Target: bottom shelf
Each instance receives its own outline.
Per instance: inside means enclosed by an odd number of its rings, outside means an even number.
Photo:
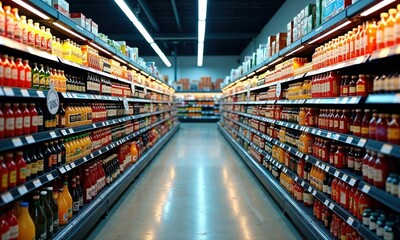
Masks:
[[[78,215],[74,216],[67,225],[61,228],[53,238],[56,239],[83,239],[88,232],[95,226],[98,220],[102,217],[125,190],[151,161],[154,157],[168,141],[179,129],[179,122],[172,129],[155,144],[152,148],[142,155],[140,159],[117,179],[92,202],[85,205]]]
[[[253,159],[229,134],[220,124],[218,128],[222,134],[232,146],[235,151],[240,155],[246,164],[272,196],[287,215],[291,218],[301,232],[309,239],[331,239],[330,233],[317,221],[313,217],[312,212],[312,208],[308,208],[299,203],[288,193],[282,188],[277,180],[260,164]]]
[[[220,120],[220,116],[208,116],[194,117],[178,116],[179,121],[184,122],[216,122]]]

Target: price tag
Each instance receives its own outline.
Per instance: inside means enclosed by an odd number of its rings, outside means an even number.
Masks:
[[[341,180],[346,182],[348,178],[349,177],[345,174],[344,174],[341,179],[343,179]]]
[[[334,206],[334,205],[335,204],[331,203],[330,202],[329,209],[333,210]]]
[[[94,156],[92,152],[90,155],[91,158],[94,158]]]
[[[83,157],[83,161],[85,162],[89,161],[87,159],[87,157]]]
[[[305,183],[303,180],[301,183],[302,188],[303,186],[304,188]]]
[[[340,136],[339,134],[335,134],[333,138],[335,140],[339,140]]]
[[[325,206],[328,206],[329,204],[329,200],[326,199],[324,203]]]
[[[348,97],[344,97],[341,102],[342,104],[346,104],[348,100]]]
[[[389,55],[390,51],[390,48],[386,48],[382,49],[379,53],[379,58],[385,58]]]
[[[72,168],[68,165],[65,166],[66,170],[66,171],[70,171],[71,169]]]
[[[106,148],[106,151],[110,150],[109,149],[108,145]]]
[[[30,97],[29,93],[26,89],[22,89],[20,90],[23,97]]]
[[[348,223],[351,227],[354,221],[354,219],[350,217],[349,217],[346,222],[347,222],[347,225]]]
[[[67,134],[66,130],[61,130],[62,135],[65,135],[63,136],[67,135]]]
[[[291,151],[291,147],[288,147],[288,151],[290,152]]]
[[[28,135],[30,136],[26,136],[25,138],[28,144],[36,143],[35,142],[35,141],[32,135]]]
[[[21,196],[26,194],[28,191],[25,185],[21,185],[23,186],[19,186],[17,189],[18,191]]]
[[[62,167],[59,169],[62,174],[64,174],[66,171],[64,167]]]
[[[321,133],[321,130],[318,130],[317,135],[321,135],[322,131]]]
[[[329,172],[330,168],[330,166],[326,166],[325,171],[328,172]]]
[[[92,128],[97,128],[96,125],[97,124],[92,124]]]
[[[340,173],[340,172],[336,170],[334,174],[335,177],[338,177]]]
[[[357,144],[357,146],[362,147],[364,147],[366,143],[367,140],[363,138],[361,138]]]
[[[351,143],[353,139],[353,137],[349,137],[351,136],[347,137],[346,142],[346,143],[351,144]]]
[[[350,185],[353,186],[355,185],[356,181],[354,178],[351,178],[349,182]]]
[[[328,134],[327,132],[327,138],[331,138],[331,134],[332,135],[330,131]]]
[[[13,89],[8,87],[4,87],[3,89],[6,96],[14,96],[15,95]]]
[[[308,187],[308,192],[310,192],[311,193],[313,189],[311,188],[313,187]]]
[[[369,185],[365,184],[362,189],[362,193],[363,192],[368,194],[371,188]]]
[[[102,150],[99,150],[99,154],[101,155],[102,154]]]
[[[319,167],[323,170],[325,169],[325,164],[323,164]]]
[[[381,152],[388,155],[390,154],[393,148],[393,146],[389,144],[383,144],[380,150],[380,152]]]
[[[5,192],[7,193],[3,193],[1,196],[2,199],[4,203],[8,203],[14,200],[10,192]]]
[[[337,104],[339,102],[339,98],[335,98],[334,103],[335,104]]]
[[[35,187],[36,188],[40,187],[42,185],[40,179],[35,179],[33,182],[33,184]]]
[[[48,181],[52,181],[54,178],[52,174],[47,174],[46,176],[48,180]]]
[[[20,138],[14,138],[13,137],[12,142],[15,148],[16,147],[22,146],[22,142]]]
[[[103,125],[101,126],[105,126],[105,122],[100,123]]]
[[[310,132],[310,128],[309,127],[305,127],[305,131],[308,132]]]
[[[350,99],[350,103],[354,104],[355,103],[357,102],[358,98],[357,97],[353,97]]]
[[[306,162],[307,160],[308,162],[309,157],[307,154],[305,157]]]
[[[316,196],[316,192],[317,193],[315,189],[312,193],[313,196]]]
[[[50,135],[52,138],[56,138],[57,136],[55,132],[53,130],[51,133],[50,131]]]
[[[317,160],[315,165],[318,167],[319,167],[320,162],[318,161]]]
[[[70,134],[73,134],[74,133],[74,129],[72,128],[70,128],[69,131]]]
[[[315,134],[316,133],[316,129],[312,129],[312,134]]]
[[[297,182],[298,181],[298,177],[296,175],[295,177],[295,181]]]

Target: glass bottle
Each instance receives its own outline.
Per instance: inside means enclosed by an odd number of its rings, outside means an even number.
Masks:
[[[52,220],[53,226],[53,233],[55,233],[58,231],[59,227],[59,220],[58,211],[59,213],[57,201],[55,199],[53,193],[53,187],[48,187],[46,188],[47,192],[47,201],[53,213],[53,222]]]
[[[46,228],[47,238],[45,239],[51,239],[53,235],[53,222],[54,218],[53,217],[53,213],[52,209],[47,200],[47,191],[41,191],[40,194],[40,203],[43,210],[46,216]]]
[[[46,240],[47,238],[47,219],[44,211],[40,203],[40,198],[38,194],[33,195],[33,203],[31,208],[30,209],[30,215],[34,223],[35,227],[35,235],[37,240]]]

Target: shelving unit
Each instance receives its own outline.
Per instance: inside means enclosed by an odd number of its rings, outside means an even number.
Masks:
[[[180,121],[185,122],[214,122],[219,120],[220,118],[219,108],[220,104],[219,100],[222,95],[221,92],[216,91],[206,92],[182,91],[184,92],[176,92],[175,94],[178,111],[178,116]]]
[[[315,200],[321,203],[344,223],[351,227],[352,231],[366,239],[381,239],[376,231],[372,231],[359,220],[363,209],[357,214],[347,208],[349,195],[341,190],[337,190],[345,200],[335,198],[322,189],[322,180],[326,183],[329,179],[338,181],[342,185],[366,198],[367,206],[373,211],[383,210],[379,213],[396,222],[400,215],[400,201],[398,197],[386,191],[385,186],[388,174],[382,176],[383,188],[375,184],[378,180],[366,178],[366,171],[380,172],[374,168],[377,158],[387,165],[389,173],[399,174],[400,145],[382,139],[386,136],[379,138],[373,133],[357,133],[358,122],[353,123],[356,113],[355,109],[361,109],[360,125],[366,108],[373,112],[389,114],[386,124],[380,125],[380,131],[396,120],[391,114],[398,114],[398,106],[400,95],[389,89],[372,90],[363,96],[340,94],[320,95],[314,87],[313,79],[323,79],[332,72],[337,73],[339,77],[352,76],[371,73],[378,78],[372,78],[370,84],[383,78],[379,78],[384,74],[399,71],[393,66],[398,62],[400,54],[400,44],[380,49],[368,54],[335,64],[319,67],[312,62],[313,69],[300,74],[293,71],[292,76],[263,78],[263,73],[273,69],[279,64],[294,57],[311,57],[316,47],[324,44],[383,12],[387,12],[390,7],[395,7],[395,3],[389,4],[368,17],[360,16],[362,12],[380,3],[369,0],[360,0],[297,41],[273,56],[268,60],[245,73],[223,88],[223,99],[221,103],[221,113],[220,130],[226,138],[283,209],[282,201],[286,201],[299,212],[287,214],[308,238],[327,239],[331,237],[324,227],[310,227],[307,220],[299,220],[298,217],[318,223],[317,218],[301,202],[293,201],[293,196],[284,189],[289,188],[294,192],[294,187],[301,186],[304,192],[309,192]],[[300,161],[304,161],[306,165],[322,175],[324,179],[309,180],[300,176],[297,166]],[[338,150],[331,145],[343,147],[345,163],[342,167],[336,162]],[[354,173],[354,165],[347,165],[347,159],[353,157],[350,150],[357,151],[358,170]],[[344,111],[350,111],[348,122],[338,120],[337,115],[344,116]],[[331,126],[334,121],[350,125],[351,129],[347,131],[346,126]],[[371,165],[363,167],[362,160],[366,157],[372,161]],[[307,136],[310,146],[305,150],[301,148],[308,145],[299,138]],[[288,188],[281,181],[287,177],[292,185]],[[386,121],[382,116],[377,115],[376,121]],[[305,80],[309,80],[310,86],[309,90]],[[325,85],[317,85],[325,91]],[[371,118],[366,116],[368,125]],[[286,70],[280,65],[277,69]],[[316,122],[309,122],[311,117]]]

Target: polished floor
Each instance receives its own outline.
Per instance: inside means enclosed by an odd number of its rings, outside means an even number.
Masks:
[[[112,209],[107,217],[101,221],[87,239],[106,240],[114,239],[163,240],[228,240],[286,239],[302,239],[297,231],[283,214],[250,171],[219,132],[215,123],[205,124],[190,124],[181,124],[181,128],[147,168],[131,186]]]

